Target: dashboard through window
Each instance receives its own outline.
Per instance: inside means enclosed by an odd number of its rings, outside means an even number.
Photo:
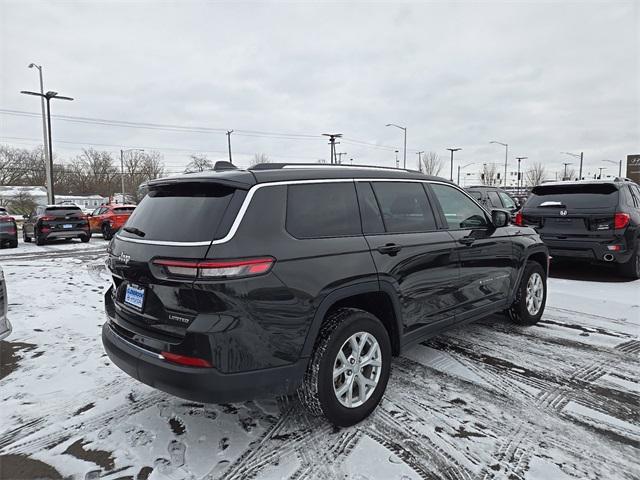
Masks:
[[[440,204],[443,211],[449,228],[456,229],[485,228],[489,225],[486,215],[483,209],[476,204],[468,197],[457,189],[448,185],[438,184],[432,184],[430,185]]]

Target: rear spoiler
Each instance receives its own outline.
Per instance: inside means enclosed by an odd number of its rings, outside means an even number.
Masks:
[[[159,187],[185,183],[211,183],[242,190],[249,190],[255,183],[242,182],[212,175],[213,176],[193,176],[185,175],[178,177],[172,177],[154,180],[152,180],[147,183],[147,187],[151,190]]]

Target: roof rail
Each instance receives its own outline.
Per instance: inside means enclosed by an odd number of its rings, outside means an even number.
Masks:
[[[312,163],[261,163],[250,167],[249,170],[268,170],[273,169],[296,168],[339,168],[362,169],[373,169],[399,171],[398,170],[415,173],[423,173],[416,170],[406,169],[391,167],[372,165],[356,165],[334,164]]]

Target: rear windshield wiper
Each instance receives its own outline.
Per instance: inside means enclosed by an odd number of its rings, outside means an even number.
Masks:
[[[145,232],[142,231],[137,228],[133,227],[124,227],[123,230],[127,232],[138,236],[143,237],[145,236]]]

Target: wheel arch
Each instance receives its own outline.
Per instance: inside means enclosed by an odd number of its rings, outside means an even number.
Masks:
[[[400,352],[402,326],[400,305],[391,286],[387,287],[382,283],[375,281],[370,281],[339,288],[326,295],[316,310],[313,320],[303,347],[301,356],[306,357],[311,356],[320,329],[324,321],[331,312],[341,308],[357,308],[369,312],[380,320],[388,331],[394,356]]]

